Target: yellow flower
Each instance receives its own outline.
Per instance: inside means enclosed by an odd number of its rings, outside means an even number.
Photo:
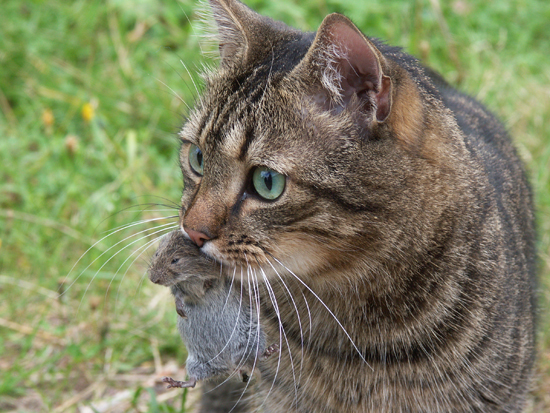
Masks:
[[[53,126],[55,118],[54,119],[54,115],[51,109],[44,109],[42,115],[42,119],[43,123],[46,127],[50,127]]]
[[[94,108],[91,103],[85,103],[82,108],[81,113],[82,118],[87,122],[89,122],[95,117]]]

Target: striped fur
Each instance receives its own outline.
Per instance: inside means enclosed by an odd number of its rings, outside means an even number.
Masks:
[[[181,226],[209,235],[201,250],[244,280],[261,303],[268,342],[280,342],[281,352],[261,365],[262,380],[255,398],[262,412],[522,412],[529,386],[534,356],[534,294],[535,252],[533,207],[524,172],[503,126],[480,103],[457,91],[401,50],[363,36],[348,19],[339,15],[328,15],[317,33],[303,33],[256,14],[236,0],[212,0],[215,19],[223,25],[220,31],[221,68],[208,76],[206,90],[181,132],[181,165],[186,186],[182,197]],[[285,192],[276,201],[264,201],[251,190],[251,173],[256,166],[265,166],[287,176]],[[204,155],[204,176],[199,176],[190,169],[188,155],[190,144],[198,145]]]

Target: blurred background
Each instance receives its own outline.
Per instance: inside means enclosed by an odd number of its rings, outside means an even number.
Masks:
[[[201,37],[196,14],[197,2],[172,0],[2,0],[0,26],[0,412],[191,412],[198,391],[165,390],[159,379],[164,375],[182,376],[186,353],[175,328],[176,316],[168,290],[150,283],[145,274],[155,233],[175,223],[182,182],[177,161],[178,144],[175,134],[201,87],[200,71],[216,63],[201,54]],[[460,89],[478,97],[506,123],[529,170],[538,208],[541,290],[539,361],[529,411],[550,413],[550,38],[548,30],[550,3],[546,0],[503,0],[496,2],[421,0],[352,1],[335,0],[245,0],[255,10],[304,30],[315,30],[326,14],[337,11],[348,15],[367,35],[379,37],[412,53]]]

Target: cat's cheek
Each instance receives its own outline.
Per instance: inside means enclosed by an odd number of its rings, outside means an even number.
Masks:
[[[331,262],[331,254],[335,254],[336,251],[328,245],[323,245],[306,237],[300,237],[295,235],[291,238],[279,240],[274,255],[269,259],[283,268],[281,270],[302,276],[317,274],[322,272],[327,262]]]
[[[205,254],[219,263],[226,265],[232,266],[232,267],[236,265],[236,263],[230,260],[222,254],[217,246],[214,241],[210,241],[205,243],[203,247],[201,248],[201,252]]]

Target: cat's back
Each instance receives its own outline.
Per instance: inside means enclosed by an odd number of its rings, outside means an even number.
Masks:
[[[492,209],[493,213],[499,217],[499,227],[494,229],[493,236],[502,242],[502,251],[507,257],[507,262],[512,264],[512,270],[504,283],[511,288],[518,281],[534,285],[536,281],[536,254],[535,247],[536,237],[533,198],[525,170],[512,141],[503,123],[478,100],[452,87],[436,72],[426,68],[427,75],[439,92],[441,101],[451,112],[463,135],[465,145],[482,183],[478,192],[479,201]],[[535,291],[526,284],[522,290],[527,297]],[[535,311],[534,298],[529,301],[531,313]]]
[[[478,350],[476,356],[485,360],[483,370],[488,371],[501,365],[502,373],[498,375],[488,374],[486,378],[478,377],[484,389],[479,392],[494,402],[494,411],[519,411],[524,402],[522,396],[528,390],[534,358],[536,298],[536,236],[533,199],[526,172],[504,124],[479,101],[449,85],[441,76],[426,68],[427,77],[437,91],[440,100],[456,122],[466,150],[467,157],[461,161],[464,168],[471,168],[470,197],[471,207],[475,212],[470,215],[466,214],[462,219],[471,221],[464,234],[456,234],[456,239],[463,238],[465,244],[469,245],[465,269],[468,281],[464,285],[464,293],[478,296],[477,300],[483,309],[484,346]]]

